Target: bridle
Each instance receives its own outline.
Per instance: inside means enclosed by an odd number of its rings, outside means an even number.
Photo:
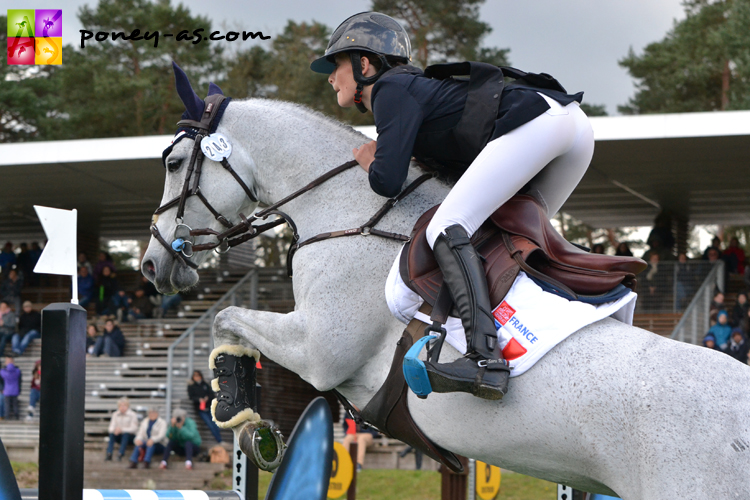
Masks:
[[[311,243],[339,237],[360,235],[365,236],[372,235],[405,242],[410,240],[410,236],[378,230],[374,227],[393,206],[434,175],[429,173],[424,174],[413,181],[397,196],[389,199],[367,222],[356,228],[322,233],[300,242],[296,225],[292,219],[278,208],[326,181],[358,164],[356,160],[349,161],[330,170],[300,189],[264,209],[249,216],[239,213],[240,222],[234,224],[214,208],[201,192],[199,185],[203,161],[207,153],[214,158],[221,156],[221,148],[229,152],[218,161],[240,185],[252,202],[258,202],[257,197],[232,167],[227,158],[231,152],[231,145],[222,142],[223,136],[214,133],[220,117],[229,99],[221,94],[212,94],[205,99],[206,104],[200,121],[185,119],[178,122],[188,136],[195,139],[181,194],[156,209],[152,218],[151,233],[174,259],[178,259],[191,268],[197,269],[198,265],[190,259],[197,251],[214,250],[218,253],[225,253],[233,247],[250,240],[279,225],[287,223],[293,231],[292,241],[287,256],[287,273],[292,277],[292,258],[298,249]],[[220,232],[210,228],[194,229],[184,223],[185,203],[190,196],[196,196],[226,230]],[[176,224],[171,243],[163,237],[156,226],[159,216],[177,205]],[[215,236],[215,242],[194,245],[194,236]],[[254,221],[265,220],[271,215],[279,216],[274,221],[254,226]]]

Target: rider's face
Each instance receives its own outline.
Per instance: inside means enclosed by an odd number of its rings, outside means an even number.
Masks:
[[[354,97],[357,85],[353,77],[352,66],[351,61],[347,53],[335,55],[336,68],[331,74],[328,79],[334,90],[337,94],[337,99],[339,106],[347,108],[354,106]]]

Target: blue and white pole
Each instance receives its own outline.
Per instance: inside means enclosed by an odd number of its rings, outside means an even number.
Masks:
[[[232,491],[210,491],[188,490],[113,490],[83,489],[83,500],[243,500],[239,493]],[[21,496],[22,500],[38,500],[38,490],[21,490]]]

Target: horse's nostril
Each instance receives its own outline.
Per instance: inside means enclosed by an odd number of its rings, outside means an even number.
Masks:
[[[153,282],[155,278],[156,272],[154,263],[150,260],[143,262],[142,268],[142,272],[146,278]]]

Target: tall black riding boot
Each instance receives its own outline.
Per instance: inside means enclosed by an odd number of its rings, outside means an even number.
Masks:
[[[484,399],[500,400],[507,391],[510,370],[499,349],[497,341],[497,332],[492,314],[485,274],[481,261],[466,232],[460,225],[452,225],[438,236],[433,248],[434,256],[440,267],[443,277],[461,318],[467,340],[467,355],[450,363],[437,363],[437,360],[427,361],[426,366],[430,382],[434,392],[467,392]]]

